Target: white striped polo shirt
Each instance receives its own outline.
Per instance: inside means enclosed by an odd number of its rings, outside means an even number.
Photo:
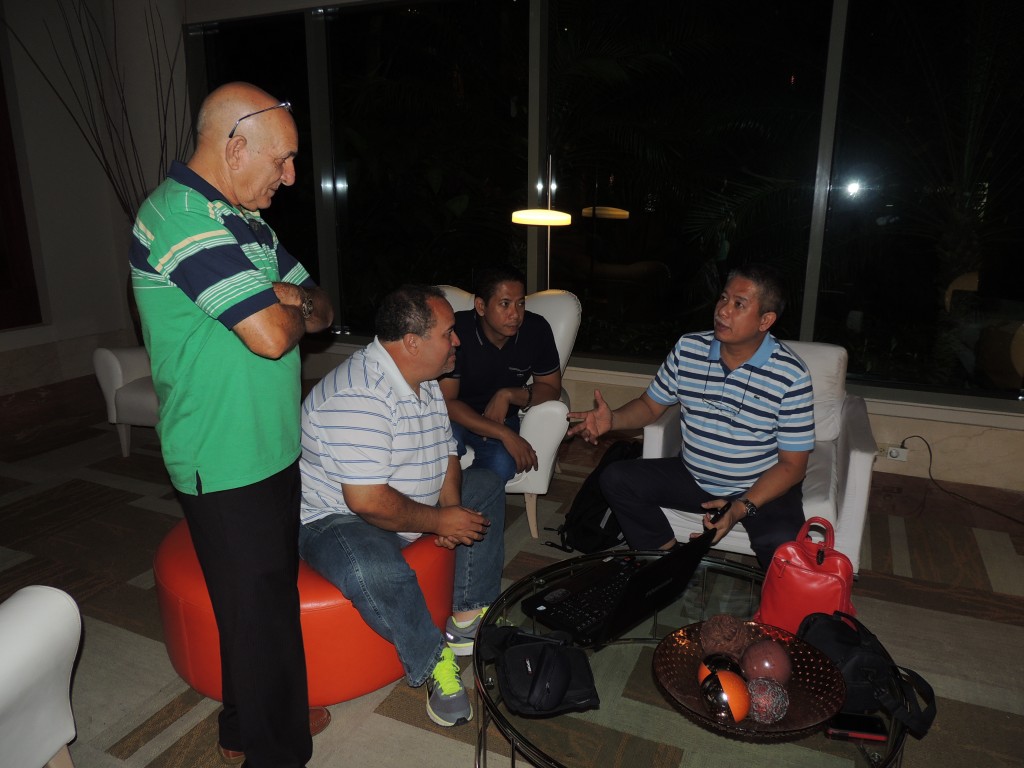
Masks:
[[[333,514],[354,514],[345,504],[341,484],[368,485],[387,484],[410,499],[433,507],[437,503],[451,455],[457,455],[445,402],[436,381],[422,382],[419,394],[412,390],[383,346],[376,340],[357,352],[328,374],[313,388],[303,403],[301,421],[302,523]],[[419,533],[401,533],[403,537],[413,541]]]

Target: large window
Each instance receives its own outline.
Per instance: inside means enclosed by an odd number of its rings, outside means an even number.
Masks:
[[[392,5],[379,9],[335,9],[325,19],[328,62],[327,89],[334,156],[333,186],[337,196],[337,259],[339,263],[341,320],[354,334],[372,334],[374,310],[380,298],[401,282],[452,284],[471,289],[475,270],[482,264],[512,262],[525,269],[525,249],[509,218],[515,196],[525,179],[528,3],[462,1]]]
[[[188,62],[193,93],[201,98],[216,87],[227,82],[244,81],[254,83],[277,98],[290,101],[298,130],[299,152],[295,162],[297,180],[293,187],[283,190],[273,198],[273,203],[263,214],[288,250],[299,259],[315,278],[319,275],[313,157],[310,120],[310,88],[307,80],[306,35],[303,14],[284,14],[276,16],[227,21],[198,26],[188,30]]]
[[[682,332],[710,328],[713,307],[729,267],[754,259],[779,266],[790,286],[790,303],[775,333],[791,339],[799,334],[800,302],[806,263],[830,16],[828,3],[781,1],[738,4],[659,2],[639,14],[636,6],[614,0],[552,0],[551,56],[548,68],[549,144],[557,185],[555,206],[573,214],[573,225],[552,230],[552,286],[571,289],[584,299],[584,319],[576,350],[598,356],[662,358]]]
[[[851,353],[850,374],[867,382],[1017,398],[1022,391],[1024,361],[1024,178],[1021,35],[1024,28],[1021,4],[1011,1],[902,3],[862,0],[850,4],[822,280],[815,336],[845,345]]]
[[[576,356],[652,366],[682,332],[710,327],[712,303],[730,266],[749,260],[771,261],[788,279],[790,305],[776,329],[779,336],[842,343],[850,352],[850,375],[866,384],[1017,399],[1024,370],[1024,303],[1021,258],[1021,77],[1017,41],[1024,30],[1023,6],[1011,0],[918,2],[783,0],[687,3],[666,0],[639,5],[613,0],[419,0],[348,5],[202,26],[205,88],[234,77],[256,81],[295,104],[305,159],[296,188],[278,196],[268,214],[286,245],[318,272],[338,303],[338,322],[357,336],[368,336],[380,295],[404,280],[471,286],[478,265],[503,260],[534,271],[542,285],[573,290],[584,304]],[[553,207],[572,213],[574,223],[538,239],[510,221],[510,212],[529,203],[539,169],[550,157]]]

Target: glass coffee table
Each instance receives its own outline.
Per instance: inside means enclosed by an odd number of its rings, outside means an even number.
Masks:
[[[661,639],[681,628],[722,613],[748,620],[758,608],[762,573],[742,563],[706,556],[683,594],[670,606],[657,612],[624,636],[598,650],[588,652],[600,700],[600,709],[540,718],[522,717],[511,713],[503,703],[493,663],[486,663],[478,651],[472,656],[478,696],[478,739],[475,766],[486,767],[488,729],[491,722],[510,743],[513,768],[518,757],[543,768],[652,766],[783,765],[792,768],[852,767],[875,768],[900,766],[905,735],[904,726],[880,713],[889,731],[885,741],[843,741],[825,737],[824,728],[798,740],[781,743],[755,743],[731,738],[701,727],[675,707],[656,680],[653,668],[654,651]],[[560,582],[610,557],[658,558],[662,553],[615,551],[573,558],[538,571],[516,582],[498,597],[485,616],[483,626],[511,624],[542,635],[550,630],[522,613],[522,601],[536,593],[556,588]]]

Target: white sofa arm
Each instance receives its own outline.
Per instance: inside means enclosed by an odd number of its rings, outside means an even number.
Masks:
[[[145,347],[138,347],[112,348],[97,348],[94,352],[93,359],[95,374],[102,390],[107,408],[108,422],[117,424],[117,412],[115,398],[117,390],[135,380],[151,376],[151,365]]]
[[[558,449],[568,429],[567,415],[568,407],[559,400],[551,400],[534,406],[523,415],[520,427],[520,436],[530,443],[537,455],[538,469],[519,473],[506,484],[506,491],[510,493],[526,493],[543,494],[547,493],[554,470]]]
[[[682,437],[679,422],[679,405],[670,407],[656,420],[643,429],[643,458],[665,458],[679,455],[682,445]]]
[[[0,605],[0,754],[0,766],[43,766],[69,743],[76,734],[70,699],[70,685],[73,665],[81,638],[81,621],[78,606],[68,594],[53,587],[34,585],[21,588]]]
[[[872,467],[877,450],[864,400],[858,396],[848,394],[844,401],[837,447],[837,489],[836,548],[850,558],[855,573],[859,572],[859,562],[862,538],[866,522],[872,475]]]

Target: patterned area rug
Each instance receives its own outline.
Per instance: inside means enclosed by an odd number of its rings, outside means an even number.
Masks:
[[[68,591],[80,605],[85,628],[81,657],[76,668],[72,700],[79,735],[70,750],[78,768],[221,766],[215,747],[218,704],[195,693],[180,680],[166,659],[150,564],[158,542],[180,518],[152,430],[134,429],[132,455],[122,459],[94,380],[88,377],[0,398],[0,601],[27,584],[48,584]],[[861,619],[879,635],[898,662],[919,672],[932,683],[939,698],[939,716],[924,740],[908,739],[902,766],[912,768],[967,762],[987,766],[1021,766],[1024,725],[1024,531],[1024,498],[1018,493],[875,473],[860,577],[853,594]],[[642,681],[650,672],[650,656],[642,653],[625,667],[622,693],[584,726],[584,715],[551,719],[546,737],[575,745],[579,766],[719,766],[748,760],[760,764],[804,766],[839,765],[824,738],[786,753],[746,746],[737,752],[727,739],[712,755],[686,749],[686,729],[694,727],[680,716],[678,732],[650,739],[631,736],[628,718],[670,707]],[[425,767],[472,764],[477,735],[475,724],[455,729],[436,728],[425,716],[425,692],[398,682],[362,698],[330,707],[335,723],[315,739],[311,768],[349,764],[390,766],[414,760]],[[540,506],[541,526],[556,527],[602,450],[576,441],[563,445],[556,481]],[[548,547],[528,534],[521,496],[508,497],[506,584],[569,555]],[[490,766],[509,765],[509,744],[492,728],[487,740]]]

